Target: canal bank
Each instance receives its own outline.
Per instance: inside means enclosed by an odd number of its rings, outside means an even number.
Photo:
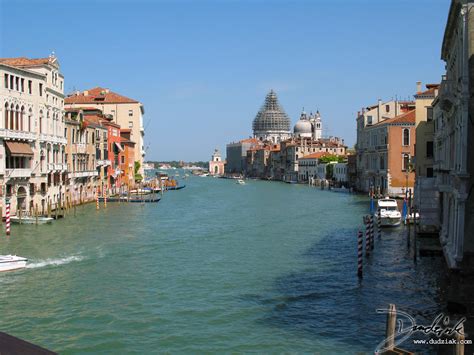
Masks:
[[[440,258],[422,258],[414,265],[413,256],[399,230],[388,231],[377,241],[373,255],[364,262],[364,279],[357,279],[357,229],[362,226],[362,215],[367,213],[367,198],[275,182],[252,181],[240,186],[233,180],[189,177],[186,189],[165,194],[163,204],[111,204],[97,212],[93,204],[77,207],[76,218],[67,218],[45,226],[18,226],[10,238],[0,240],[0,252],[28,256],[31,262],[29,269],[0,276],[1,330],[60,353],[101,352],[219,352],[226,351],[351,353],[372,351],[384,337],[385,317],[375,312],[393,302],[426,325],[444,308],[439,285],[438,271],[442,264]]]

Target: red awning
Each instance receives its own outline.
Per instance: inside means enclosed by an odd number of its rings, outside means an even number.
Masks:
[[[24,142],[9,141],[5,141],[5,143],[9,152],[11,156],[25,156],[29,157],[34,155],[34,154],[29,144]]]

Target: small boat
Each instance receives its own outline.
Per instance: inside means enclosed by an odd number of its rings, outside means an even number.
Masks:
[[[42,224],[53,223],[51,222],[55,219],[51,217],[38,216],[36,220],[36,217],[28,216],[23,217],[22,215],[21,219],[19,216],[11,216],[10,219],[11,223],[18,224],[37,224],[35,223]]]
[[[339,188],[331,188],[331,191],[335,192],[346,193],[350,193],[351,191],[351,190],[343,186]]]
[[[0,272],[7,271],[17,270],[18,269],[25,268],[28,259],[14,255],[0,255]]]
[[[398,205],[396,200],[387,197],[383,199],[379,199],[377,204],[377,208],[380,213],[381,222],[381,226],[384,227],[399,226],[401,223],[401,214],[398,209]]]
[[[166,190],[178,190],[182,189],[187,185],[180,185],[178,186],[170,186],[166,187]]]
[[[204,173],[200,174],[201,177],[205,177],[209,176],[209,173]]]
[[[236,183],[241,185],[245,185],[245,181],[241,179],[238,179]]]

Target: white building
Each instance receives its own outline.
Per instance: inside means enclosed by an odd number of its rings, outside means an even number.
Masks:
[[[333,176],[334,180],[338,182],[343,184],[347,184],[349,182],[348,169],[348,164],[344,162],[345,163],[337,163],[334,165]]]
[[[449,269],[474,269],[474,195],[473,191],[474,179],[474,130],[472,119],[474,112],[472,101],[473,90],[468,81],[474,77],[474,63],[471,59],[474,55],[474,49],[472,35],[474,28],[474,1],[460,0],[452,0],[442,46],[442,58],[446,63],[446,74],[441,83],[437,99],[433,103],[435,145],[434,156],[434,170],[439,190],[441,229],[440,238]]]
[[[63,194],[66,176],[65,151],[66,139],[64,135],[64,78],[59,69],[59,64],[55,55],[45,58],[36,59],[20,58],[0,58],[0,159],[0,178],[2,202],[4,207],[7,199],[11,202],[11,213],[16,215],[18,207],[24,212],[31,212],[36,205],[39,211],[45,212],[49,202],[54,209]]]
[[[318,110],[314,116],[311,112],[309,117],[303,109],[303,111],[300,116],[300,118],[297,122],[294,127],[294,136],[298,138],[310,138],[314,140],[318,140],[322,138],[322,121]]]

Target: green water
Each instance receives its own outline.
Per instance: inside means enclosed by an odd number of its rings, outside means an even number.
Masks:
[[[432,260],[414,263],[400,229],[388,232],[377,242],[374,256],[366,261],[364,280],[359,282],[356,276],[356,233],[367,207],[366,198],[275,182],[250,181],[242,187],[231,180],[190,177],[184,190],[166,192],[160,204],[111,204],[96,212],[94,204],[78,208],[76,215],[42,226],[13,226],[11,238],[1,236],[0,254],[14,253],[29,258],[30,264],[26,270],[0,274],[0,330],[62,353],[192,353],[257,352],[261,353],[304,352],[336,353],[371,352],[383,338],[385,317],[375,313],[375,309],[393,302],[411,313],[428,319],[439,310],[436,271],[439,264]]]

